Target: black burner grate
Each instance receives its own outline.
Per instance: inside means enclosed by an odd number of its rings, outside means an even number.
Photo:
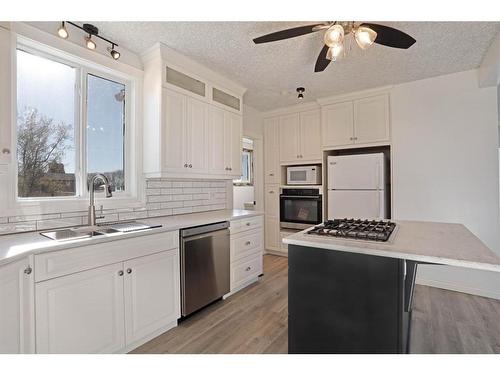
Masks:
[[[347,238],[381,241],[387,241],[396,226],[395,222],[376,220],[346,219],[339,219],[329,220],[320,225],[317,226],[307,232],[309,234]]]

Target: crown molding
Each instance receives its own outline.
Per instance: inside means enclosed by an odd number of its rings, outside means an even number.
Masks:
[[[390,93],[390,92],[394,85],[388,85],[371,89],[364,90],[343,94],[327,97],[317,99],[317,103],[322,106],[324,105],[346,101],[364,98],[377,95]]]

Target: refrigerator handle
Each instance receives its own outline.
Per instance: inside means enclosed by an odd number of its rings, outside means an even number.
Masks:
[[[380,164],[381,163],[377,162],[376,169],[376,182],[377,190],[381,190],[380,185]]]

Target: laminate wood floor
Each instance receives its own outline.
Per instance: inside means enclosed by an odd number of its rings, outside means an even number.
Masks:
[[[136,349],[131,353],[273,353],[278,354],[287,353],[287,303],[288,271],[287,258],[267,254],[264,258],[264,276],[257,282],[223,301],[215,303],[185,320],[177,327],[159,336]],[[415,290],[410,348],[412,353],[500,353],[500,301],[481,297],[423,286],[417,286]]]

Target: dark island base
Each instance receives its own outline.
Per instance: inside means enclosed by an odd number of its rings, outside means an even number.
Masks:
[[[290,354],[351,353],[408,353],[408,347],[410,327],[411,304],[417,264],[407,260],[292,245],[288,246],[289,263],[289,307],[288,348]]]

